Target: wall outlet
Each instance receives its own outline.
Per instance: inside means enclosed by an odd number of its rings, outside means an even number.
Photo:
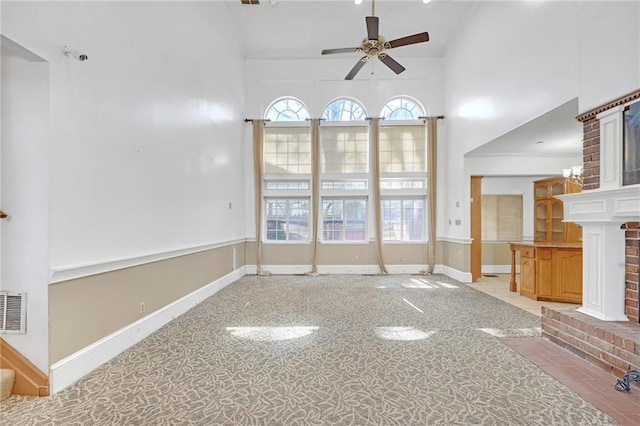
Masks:
[[[140,302],[140,307],[139,312],[142,313],[140,314],[145,313],[146,307],[144,302]]]

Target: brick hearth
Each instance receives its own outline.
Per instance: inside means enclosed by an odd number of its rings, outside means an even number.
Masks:
[[[610,322],[602,321],[574,310],[542,307],[542,336],[609,372],[620,378],[628,369],[640,370],[640,327],[637,323],[627,322]]]

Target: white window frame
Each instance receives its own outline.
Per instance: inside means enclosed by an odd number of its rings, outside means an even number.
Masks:
[[[312,220],[311,213],[313,205],[312,194],[312,173],[303,173],[299,174],[295,173],[263,173],[261,182],[262,186],[262,205],[263,229],[262,236],[263,244],[298,244],[311,243],[311,226]],[[309,204],[309,215],[308,219],[309,225],[309,238],[306,240],[267,240],[268,232],[267,201],[276,199],[303,200],[307,200]],[[267,182],[284,182],[303,181],[308,182],[308,189],[267,189]],[[310,129],[310,123],[307,121],[283,121],[268,123],[268,127],[292,128],[293,127],[306,128]]]
[[[322,196],[320,200],[320,211],[318,217],[320,224],[318,236],[320,241],[324,244],[369,244],[369,226],[370,222],[369,213],[370,210],[369,205],[369,196],[351,196],[351,193],[350,196],[338,195],[335,196],[329,195]],[[360,240],[349,240],[345,239],[339,240],[329,240],[324,238],[324,202],[328,200],[348,201],[357,200],[364,201],[365,205],[365,209],[364,216],[365,220],[364,227],[364,237]],[[344,211],[344,205],[343,207],[343,213]]]
[[[264,221],[263,240],[263,244],[300,244],[311,243],[311,236],[312,232],[311,223],[312,223],[311,212],[312,201],[310,196],[306,197],[302,196],[284,195],[279,194],[276,196],[263,196],[262,208]],[[284,240],[279,240],[267,239],[269,230],[268,227],[267,203],[272,200],[284,200],[307,201],[309,206],[308,211],[308,217],[307,221],[309,227],[308,238],[304,240],[292,240],[288,239]]]
[[[370,207],[371,193],[371,148],[370,125],[368,121],[356,121],[323,121],[319,132],[320,138],[320,153],[322,153],[323,146],[322,133],[322,127],[361,127],[367,131],[367,168],[366,172],[356,173],[322,173],[322,158],[318,159],[320,168],[319,175],[320,186],[319,190],[320,198],[320,211],[318,217],[319,225],[319,230],[318,237],[321,244],[369,244],[372,233],[370,228],[373,222],[371,215],[372,211]],[[331,199],[346,200],[359,199],[365,201],[365,235],[363,240],[324,240],[324,216],[323,207],[325,199]],[[323,181],[349,181],[351,180],[360,180],[366,182],[366,189],[322,189]],[[364,106],[359,101],[349,98],[351,100],[359,103],[365,113]],[[334,99],[331,103],[339,99]]]
[[[424,183],[422,188],[380,188],[380,194],[381,204],[380,208],[382,209],[382,201],[389,200],[412,200],[419,199],[423,201],[424,211],[423,210],[422,240],[387,240],[383,239],[384,244],[425,244],[428,240],[427,225],[428,227],[428,199],[427,176],[427,170],[428,164],[427,160],[426,137],[426,128],[425,130],[425,151],[424,164],[425,170],[420,172],[380,172],[380,183],[386,180],[420,180]],[[379,126],[381,130],[385,127],[409,126],[424,125],[421,120],[381,120]]]
[[[424,244],[427,239],[427,229],[426,231],[427,221],[428,209],[426,196],[423,195],[419,196],[403,196],[381,196],[381,203],[385,201],[397,201],[401,202],[409,200],[423,201],[423,213],[422,232],[421,239],[417,240],[406,240],[402,238],[398,240],[392,240],[384,239],[384,229],[383,232],[383,242],[386,244]],[[402,215],[401,222],[402,229],[401,230],[401,235],[404,235],[404,211],[402,208],[401,215]],[[381,211],[383,215],[384,211],[381,204]]]

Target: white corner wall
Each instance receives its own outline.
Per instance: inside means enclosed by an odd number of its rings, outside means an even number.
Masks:
[[[449,48],[444,59],[447,147],[448,151],[446,180],[449,184],[448,199],[444,200],[447,218],[462,218],[462,226],[448,226],[444,234],[452,239],[469,237],[469,178],[471,170],[484,167],[477,160],[466,162],[463,154],[502,135],[575,97],[579,97],[579,109],[583,111],[636,89],[640,86],[640,28],[640,4],[636,2],[615,1],[599,2],[557,2],[523,1],[519,2],[488,2],[480,4],[474,15]],[[549,160],[527,159],[527,174],[545,174],[544,166]],[[494,167],[501,167],[500,163],[513,159],[493,159]],[[540,171],[531,170],[540,165]]]
[[[1,71],[2,133],[0,142],[2,183],[0,196],[2,209],[8,216],[0,222],[1,232],[1,265],[0,288],[7,291],[24,293],[26,300],[26,334],[2,334],[3,339],[25,356],[41,371],[48,372],[49,357],[48,300],[48,204],[47,175],[49,104],[49,68],[47,63],[22,47],[2,37]]]
[[[244,59],[228,12],[221,2],[2,2],[2,33],[45,58],[50,64],[50,116],[51,124],[49,160],[50,268],[55,269],[135,257],[244,238],[244,105]],[[85,63],[62,54],[64,45],[90,57]]]

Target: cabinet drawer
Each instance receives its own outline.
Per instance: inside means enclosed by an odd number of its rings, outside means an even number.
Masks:
[[[520,250],[521,256],[522,257],[533,258],[535,255],[535,249],[533,248],[524,248]]]

